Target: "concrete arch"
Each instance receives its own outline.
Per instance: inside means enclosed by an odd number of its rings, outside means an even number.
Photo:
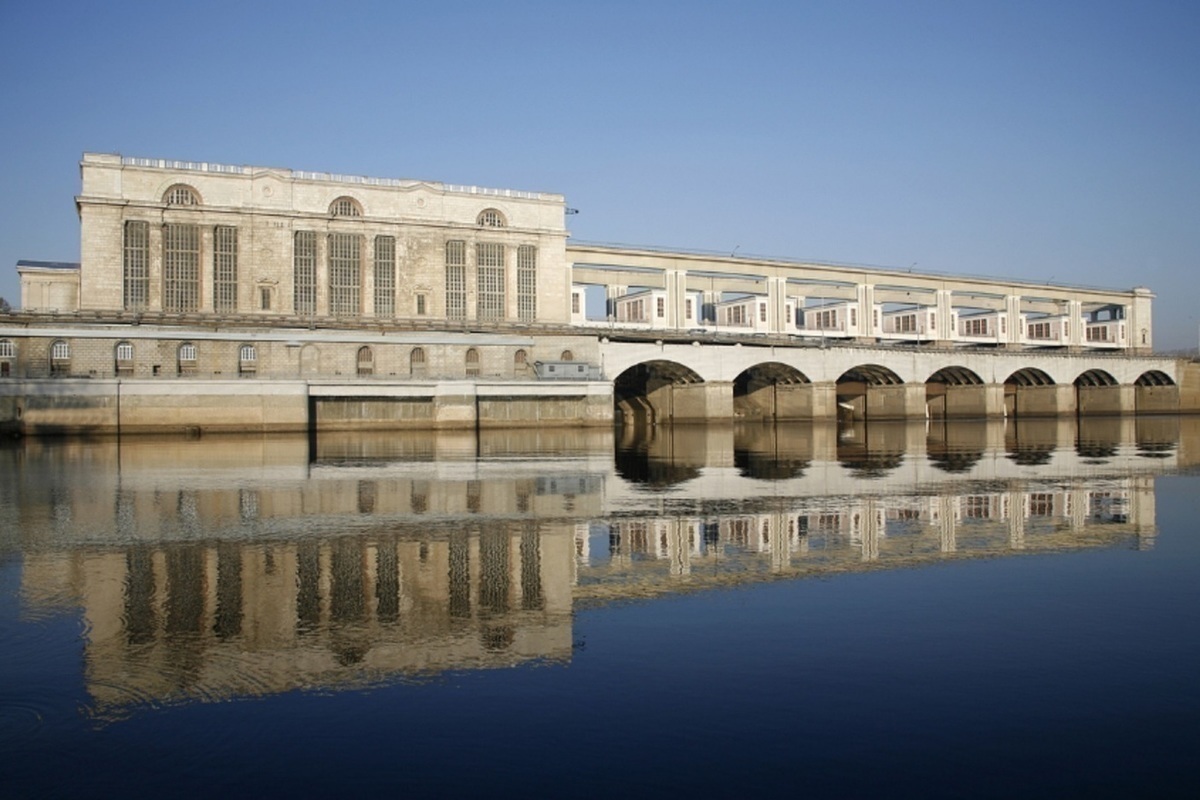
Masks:
[[[836,397],[840,417],[846,419],[900,419],[923,415],[924,387],[918,384],[906,384],[898,374],[887,367],[877,364],[860,364],[852,367],[841,374],[836,381]]]
[[[1179,387],[1173,378],[1160,370],[1147,370],[1137,377],[1134,383],[1134,411],[1139,414],[1171,414],[1178,413],[1180,404]]]
[[[1011,386],[1025,387],[1036,386],[1050,386],[1056,383],[1047,373],[1037,368],[1031,367],[1025,367],[1014,372],[1006,378],[1005,384]]]
[[[617,375],[614,381],[614,418],[619,423],[628,425],[641,424],[651,425],[677,421],[699,421],[707,419],[710,411],[705,381],[695,370],[678,362],[662,359],[655,359],[632,365]]]
[[[930,418],[983,418],[995,414],[1000,408],[1001,390],[987,387],[982,377],[971,368],[954,365],[940,368],[925,381],[925,395],[926,415]]]
[[[976,386],[985,384],[983,380],[975,371],[968,368],[959,366],[947,366],[938,370],[926,379],[926,383],[937,383],[955,386]]]
[[[1118,385],[1118,381],[1108,372],[1104,370],[1095,368],[1086,370],[1082,373],[1074,380],[1074,384],[1078,387],[1109,387]]]
[[[837,384],[850,383],[861,383],[873,386],[903,385],[904,381],[898,374],[887,367],[876,364],[865,364],[852,367],[844,372],[837,379]]]
[[[744,418],[780,419],[803,419],[812,417],[813,401],[813,392],[810,379],[795,367],[776,361],[754,364],[737,375],[733,382],[733,406],[735,415]]]

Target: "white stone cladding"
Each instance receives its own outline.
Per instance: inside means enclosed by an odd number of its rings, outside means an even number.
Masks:
[[[164,227],[174,224],[195,225],[199,233],[199,277],[195,305],[185,311],[214,314],[215,228],[228,225],[237,229],[236,307],[221,314],[331,317],[330,234],[349,234],[359,237],[357,307],[337,315],[365,319],[376,316],[374,268],[377,236],[395,238],[394,318],[401,319],[446,319],[446,242],[463,241],[465,254],[466,320],[476,319],[479,307],[476,245],[499,244],[503,251],[504,271],[502,320],[558,323],[569,321],[569,268],[565,251],[564,199],[563,195],[461,187],[433,182],[349,177],[281,169],[160,161],[88,153],[81,162],[82,189],[77,201],[81,222],[80,310],[172,310],[164,280]],[[125,225],[129,222],[147,222],[148,281],[145,302],[132,309],[125,283]],[[296,309],[295,233],[305,231],[316,235],[315,312]],[[536,309],[521,314],[518,248],[536,254]],[[199,202],[192,204],[167,203],[168,193],[176,185],[190,188]],[[355,216],[335,215],[331,207],[340,198],[350,198],[360,212]],[[499,211],[502,228],[480,223],[481,213]]]

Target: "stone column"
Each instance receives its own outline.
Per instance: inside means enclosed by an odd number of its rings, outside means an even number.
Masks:
[[[786,296],[787,282],[786,278],[776,277],[769,277],[767,281],[768,303],[768,330],[772,333],[785,333],[786,313]]]

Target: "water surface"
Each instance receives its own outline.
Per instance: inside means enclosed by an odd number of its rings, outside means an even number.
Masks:
[[[1200,786],[1200,544],[1196,529],[1200,430],[1194,421],[1166,418],[895,426],[747,425],[632,431],[561,431],[349,436],[23,440],[0,447],[0,785],[12,796],[218,795],[302,796],[382,790],[423,795],[804,794],[811,796],[1193,796]]]

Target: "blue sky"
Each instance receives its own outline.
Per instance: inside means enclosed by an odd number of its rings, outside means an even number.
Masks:
[[[1200,307],[1200,2],[972,2],[564,2],[78,2],[0,0],[0,149],[6,161],[0,203],[0,295],[18,300],[17,259],[78,260],[78,161],[84,150],[562,192],[580,213],[568,221],[577,240],[678,247],[1125,288],[1142,283],[1154,289],[1158,349],[1196,349]]]

